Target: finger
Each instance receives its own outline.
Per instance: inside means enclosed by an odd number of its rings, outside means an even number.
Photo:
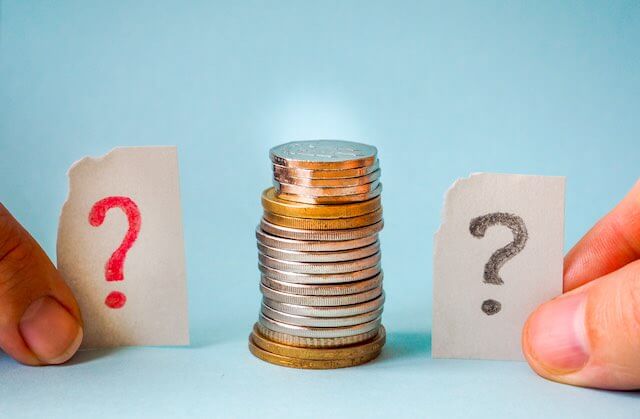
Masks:
[[[555,381],[582,386],[623,390],[640,389],[640,259],[612,273],[589,283],[542,305],[528,319],[523,332],[523,350],[527,360],[535,371],[542,376]]]
[[[20,362],[31,365],[56,364],[65,362],[77,351],[83,336],[82,325],[79,308],[71,292],[43,250],[21,225],[15,220],[2,204],[0,204],[0,348]]]
[[[592,280],[612,272],[631,262],[640,258],[640,181],[638,181],[624,199],[608,214],[599,221],[573,248],[565,257],[564,270],[564,292],[568,291],[578,287]]]

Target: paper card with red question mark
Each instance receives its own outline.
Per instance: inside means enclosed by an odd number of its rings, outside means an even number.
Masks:
[[[101,158],[85,158],[75,163],[69,171],[70,192],[62,210],[58,232],[57,253],[58,268],[78,299],[84,322],[84,348],[142,345],[185,345],[189,343],[185,262],[176,147],[118,147]]]
[[[522,360],[521,341],[522,328],[528,316],[540,304],[562,293],[564,229],[564,177],[479,173],[455,182],[446,195],[441,226],[434,239],[432,353],[434,358],[446,358]]]

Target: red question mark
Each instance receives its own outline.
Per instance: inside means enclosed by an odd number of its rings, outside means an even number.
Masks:
[[[119,247],[114,251],[105,266],[105,277],[107,281],[120,281],[124,280],[123,267],[127,253],[137,238],[141,225],[141,217],[140,212],[135,202],[128,197],[118,196],[110,196],[98,201],[93,205],[89,214],[89,223],[93,226],[98,227],[104,222],[107,211],[113,208],[120,208],[127,216],[129,227],[127,232]],[[122,293],[118,291],[113,291],[105,298],[105,304],[109,307],[115,309],[123,307],[126,302],[126,296]]]

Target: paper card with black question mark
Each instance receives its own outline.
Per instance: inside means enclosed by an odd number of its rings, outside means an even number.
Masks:
[[[515,360],[523,360],[520,341],[523,325],[530,313],[540,304],[560,294],[562,289],[564,229],[564,177],[479,173],[455,182],[446,195],[441,226],[435,237],[434,246],[432,354],[436,358],[449,358]]]
[[[69,170],[69,196],[62,209],[58,231],[57,260],[60,272],[72,289],[80,306],[84,322],[83,348],[147,345],[185,345],[189,343],[185,262],[178,173],[177,151],[176,147],[127,147],[115,149],[101,158],[85,158],[75,163]]]

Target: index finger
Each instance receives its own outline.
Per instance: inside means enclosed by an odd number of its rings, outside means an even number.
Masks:
[[[600,220],[593,227],[566,255],[564,263],[564,293],[602,276],[617,270],[629,263],[640,258],[640,181],[638,181],[618,205]]]

